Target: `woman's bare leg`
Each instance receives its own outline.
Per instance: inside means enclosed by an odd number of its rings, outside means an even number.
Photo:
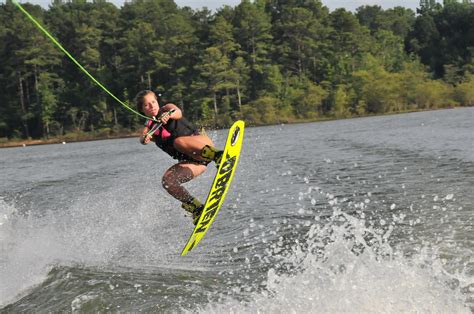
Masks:
[[[198,164],[182,162],[174,165],[167,170],[163,176],[162,181],[163,186],[168,193],[178,200],[182,202],[188,202],[193,199],[193,196],[181,185],[202,174],[206,170],[207,166]]]
[[[185,136],[179,137],[174,140],[174,147],[179,151],[196,160],[203,161],[201,160],[207,160],[201,156],[201,152],[204,146],[208,145],[214,147],[212,140],[208,136],[204,135],[194,135],[192,136]]]

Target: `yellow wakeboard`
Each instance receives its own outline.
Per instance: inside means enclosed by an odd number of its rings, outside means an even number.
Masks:
[[[230,129],[227,138],[222,159],[215,177],[213,181],[212,186],[205,203],[203,211],[189,239],[181,253],[181,257],[185,255],[197,245],[209,229],[218,213],[218,212],[222,205],[231,182],[238,162],[243,140],[245,123],[239,120],[234,123]]]

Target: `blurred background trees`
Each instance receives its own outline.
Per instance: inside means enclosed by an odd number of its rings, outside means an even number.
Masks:
[[[160,101],[177,103],[192,121],[202,125],[227,126],[236,118],[245,119],[250,125],[279,123],[332,117],[336,118],[458,106],[473,106],[474,100],[474,6],[470,1],[445,0],[443,5],[431,0],[421,0],[417,12],[401,7],[384,10],[379,6],[361,6],[353,13],[340,8],[331,12],[320,1],[286,0],[244,0],[236,7],[225,6],[216,12],[178,7],[173,0],[132,0],[120,8],[103,0],[88,2],[84,0],[54,0],[48,9],[25,3],[25,8],[47,28],[79,62],[118,97],[132,104],[134,95],[142,89],[151,89],[162,95]],[[131,114],[103,92],[91,81],[23,16],[21,12],[8,0],[0,9],[0,138],[43,138],[81,132],[108,134],[133,131],[142,123],[141,118]]]

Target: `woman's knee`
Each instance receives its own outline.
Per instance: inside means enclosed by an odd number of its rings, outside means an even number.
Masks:
[[[176,186],[179,185],[176,179],[176,176],[170,172],[167,172],[163,175],[162,180],[162,186],[167,190],[171,189]]]
[[[186,142],[186,139],[183,137],[177,137],[174,141],[173,143],[175,147],[178,146],[184,146]]]
[[[172,168],[172,170],[168,170],[164,175],[162,179],[162,183],[163,187],[167,190],[172,189],[172,188],[181,186],[182,184],[187,182],[191,180],[194,176],[193,172],[188,168],[177,165]]]

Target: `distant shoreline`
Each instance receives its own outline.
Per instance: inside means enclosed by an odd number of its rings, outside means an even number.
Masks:
[[[46,139],[32,139],[14,140],[10,140],[6,142],[0,144],[0,148],[13,148],[22,147],[43,145],[56,144],[63,144],[81,142],[103,140],[136,137],[140,136],[138,132],[134,132],[129,134],[124,133],[124,134],[111,135],[103,136],[85,135],[78,138],[68,138],[63,136],[53,137]]]
[[[95,141],[100,140],[115,139],[135,137],[139,137],[139,132],[135,131],[135,132],[117,134],[115,135],[95,135],[87,133],[78,133],[77,137],[59,136],[46,139],[21,139],[9,140],[5,142],[0,142],[0,148],[10,148],[42,145],[55,144],[64,144],[78,142]],[[352,116],[344,118],[327,117],[323,117],[315,119],[299,119],[284,123],[282,124],[291,124],[306,123],[330,121],[339,120],[359,118],[370,117],[384,116],[401,114],[418,112],[422,112],[443,110],[461,108],[471,108],[469,107],[462,107],[439,108],[435,109],[415,110],[409,110],[401,112],[395,112],[380,114],[356,116]],[[249,127],[267,126],[267,124],[259,124],[257,125],[252,125]],[[271,125],[279,125],[277,124],[268,124]]]

